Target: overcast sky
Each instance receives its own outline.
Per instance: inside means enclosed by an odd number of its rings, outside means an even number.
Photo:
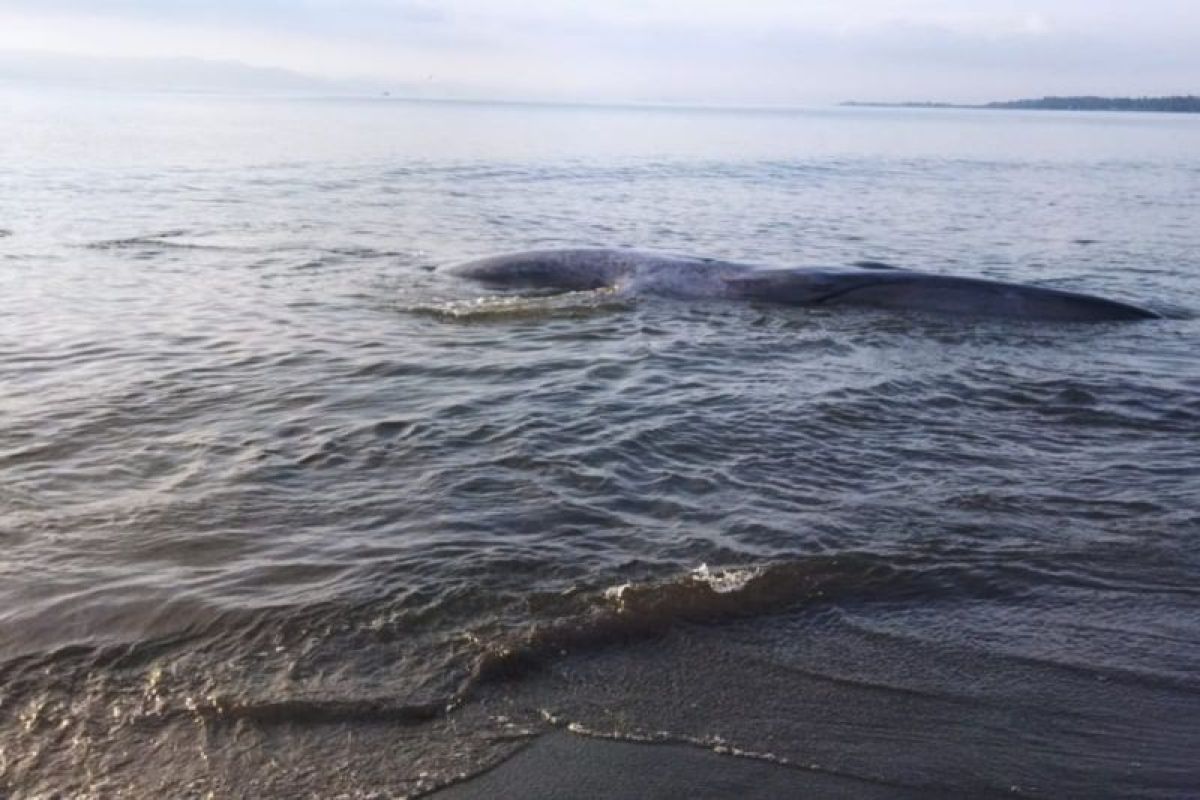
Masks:
[[[186,57],[240,61],[253,66],[285,68],[329,79],[370,79],[373,86],[419,87],[423,93],[538,99],[703,102],[722,104],[792,104],[835,102],[843,99],[976,101],[1053,94],[1145,95],[1200,93],[1200,0],[779,0],[428,0],[0,0],[0,50],[96,56]]]

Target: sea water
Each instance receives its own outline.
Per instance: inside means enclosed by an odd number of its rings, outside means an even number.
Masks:
[[[1141,114],[862,109],[714,110],[16,91],[0,96],[0,794],[23,796],[383,796],[421,793],[488,768],[545,731],[684,744],[901,789],[973,796],[1189,797],[1200,783],[1200,117]],[[1051,325],[911,314],[605,295],[497,296],[437,269],[476,256],[555,246],[627,246],[785,267],[864,261],[1083,291],[1151,307],[1165,318],[1135,324]]]

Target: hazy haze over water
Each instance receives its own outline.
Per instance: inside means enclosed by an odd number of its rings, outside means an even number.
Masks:
[[[489,0],[296,2],[274,0],[168,3],[143,0],[97,3],[74,0],[0,1],[0,50],[19,51],[0,56],[0,79],[39,77],[138,88],[214,89],[293,90],[304,83],[296,77],[176,60],[182,57],[289,70],[309,75],[312,90],[340,93],[365,90],[456,97],[758,105],[829,103],[850,99],[978,102],[1048,94],[1157,95],[1196,93],[1200,59],[1194,43],[1200,30],[1200,6],[1185,0],[1045,0],[1041,2],[925,0],[902,5],[876,0],[851,3],[706,0],[683,5],[665,0],[614,0],[602,4],[552,0],[507,4]],[[156,58],[156,63],[72,62],[82,56]]]

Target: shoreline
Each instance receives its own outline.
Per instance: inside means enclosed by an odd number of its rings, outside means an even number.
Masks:
[[[937,790],[870,781],[825,771],[820,767],[775,763],[764,759],[720,753],[707,748],[675,742],[642,742],[605,738],[560,730],[545,733],[491,768],[423,795],[434,800],[483,800],[500,797],[519,797],[525,800],[554,800],[565,797],[584,797],[595,800],[637,797],[646,800],[671,800],[682,797],[717,800],[735,796],[745,800],[773,800],[780,797],[831,798],[855,797],[864,800],[883,800],[953,796]]]

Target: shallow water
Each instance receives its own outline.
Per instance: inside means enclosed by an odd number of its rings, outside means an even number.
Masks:
[[[419,793],[489,766],[545,730],[683,743],[892,787],[985,795],[1186,797],[1200,787],[1200,589],[1200,361],[1200,120],[1174,116],[855,109],[776,113],[6,92],[0,138],[0,795]],[[1138,302],[1167,318],[1139,324],[1051,325],[582,294],[534,298],[490,296],[435,269],[469,257],[536,246],[634,246],[783,266],[877,260],[933,271],[1033,282]]]

